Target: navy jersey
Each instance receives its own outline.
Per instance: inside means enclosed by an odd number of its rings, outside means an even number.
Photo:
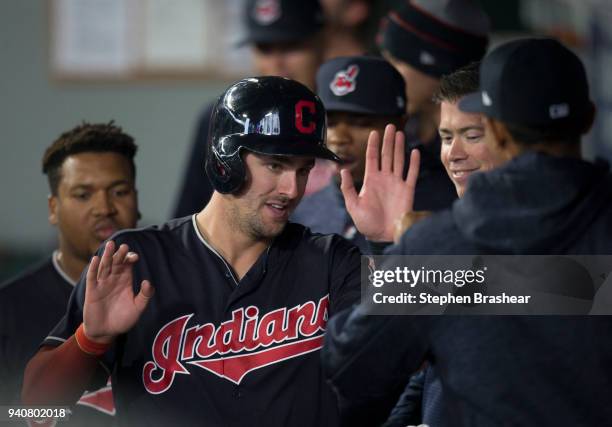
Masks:
[[[343,196],[336,182],[330,182],[328,185],[318,191],[304,197],[292,215],[291,220],[308,227],[315,232],[320,233],[333,233],[341,235],[359,248],[362,253],[366,253],[370,251],[370,247],[369,243],[366,239],[356,228],[346,208]]]
[[[356,248],[338,236],[313,234],[302,226],[290,223],[240,281],[229,266],[198,232],[194,215],[155,227],[119,232],[113,238],[117,245],[125,243],[141,257],[134,267],[135,292],[144,278],[150,280],[156,291],[137,324],[127,333],[119,337],[102,359],[112,373],[118,422],[122,425],[287,426],[332,426],[338,424],[337,401],[323,377],[319,357],[328,316],[355,303],[359,298],[360,253]],[[45,341],[44,345],[55,345],[71,336],[81,322],[85,283],[84,276],[70,300],[67,314]]]
[[[62,272],[53,255],[43,263],[27,271],[15,279],[8,282],[0,287],[0,405],[19,404],[22,379],[24,370],[27,363],[37,350],[42,339],[46,337],[49,331],[63,316],[71,293],[75,284]],[[73,410],[69,422],[61,422],[57,425],[79,425],[97,426],[112,425],[114,421],[114,407],[111,388],[107,383],[108,374],[100,379],[102,388],[91,392],[86,392]]]

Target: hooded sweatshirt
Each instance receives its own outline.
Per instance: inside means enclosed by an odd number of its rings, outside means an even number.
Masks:
[[[337,391],[346,414],[406,382],[409,375],[427,361],[429,365],[424,395],[423,422],[433,427],[456,426],[578,426],[609,425],[612,415],[609,399],[612,392],[612,318],[604,316],[368,316],[367,308],[360,306],[331,318],[322,355],[327,375]],[[447,254],[612,254],[612,178],[606,165],[530,152],[514,159],[499,169],[474,176],[464,197],[454,203],[452,209],[438,213],[414,226],[386,253],[414,255]],[[432,381],[436,383],[435,399],[428,399],[427,390]]]
[[[530,152],[514,159],[499,169],[473,176],[464,197],[455,201],[451,209],[439,213],[417,224],[404,234],[399,245],[389,248],[388,254],[566,254],[612,254],[612,177],[605,162],[591,163],[579,159],[555,157],[534,152]]]

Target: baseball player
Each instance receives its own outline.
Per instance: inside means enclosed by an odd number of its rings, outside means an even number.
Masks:
[[[397,3],[382,22],[378,40],[381,53],[398,71],[404,78],[406,84],[407,110],[410,119],[405,129],[407,145],[411,148],[417,148],[421,153],[421,171],[415,197],[415,211],[436,211],[450,207],[456,198],[456,192],[448,178],[439,158],[441,142],[438,133],[440,107],[432,99],[439,87],[441,77],[483,57],[488,43],[489,19],[478,3],[472,0],[411,0]]]
[[[477,91],[479,79],[479,62],[475,62],[441,78],[440,87],[433,100],[440,105],[440,123],[438,129],[440,137],[442,143],[440,157],[448,175],[455,187],[458,197],[462,197],[467,189],[469,178],[478,172],[488,171],[503,163],[503,158],[494,150],[490,148],[489,136],[485,130],[485,118],[482,114],[468,113],[460,110],[458,103],[462,97]]]
[[[584,66],[576,55],[554,39],[520,39],[500,45],[485,57],[481,65],[479,90],[458,102],[461,112],[485,115],[489,147],[507,161],[489,172],[473,175],[463,196],[452,207],[414,225],[388,253],[409,255],[462,254],[587,254],[612,254],[612,176],[606,163],[583,161],[580,152],[581,136],[590,130],[595,113]],[[330,378],[344,403],[362,406],[427,360],[440,381],[443,405],[435,418],[422,420],[433,426],[607,425],[612,417],[612,408],[607,402],[612,390],[612,344],[600,338],[612,334],[612,322],[608,316],[462,316],[450,318],[434,316],[368,316],[365,306],[338,315],[330,322],[324,354]],[[373,180],[388,192],[414,192],[399,176],[388,173],[388,166],[369,168]],[[360,198],[345,184],[349,212],[372,210],[363,189]],[[391,226],[360,227],[366,236],[383,239]],[[578,283],[584,299],[594,292],[594,282],[581,278]],[[392,153],[395,142],[392,128],[384,138],[382,153]],[[378,206],[384,211],[395,202],[389,198]],[[363,222],[354,217],[355,224],[367,226],[367,217],[361,214]],[[376,155],[371,157],[375,166],[379,159]],[[393,215],[377,215],[384,219]],[[375,387],[359,387],[364,383]]]
[[[368,251],[368,244],[365,239],[356,229],[345,207],[340,189],[339,168],[348,169],[358,187],[362,184],[364,175],[366,147],[369,134],[373,129],[382,133],[386,124],[393,123],[399,128],[403,128],[406,121],[405,109],[406,105],[404,82],[400,74],[385,59],[369,56],[353,56],[333,59],[323,64],[317,73],[317,91],[326,108],[328,121],[327,144],[343,161],[342,165],[337,165],[335,179],[322,189],[306,196],[292,217],[294,221],[310,227],[314,232],[340,234],[358,246],[363,253]]]
[[[434,101],[440,105],[440,117],[439,132],[442,143],[440,158],[456,189],[459,198],[463,197],[470,177],[479,172],[485,172],[502,164],[503,160],[497,152],[491,148],[491,135],[485,131],[485,116],[477,113],[468,113],[460,110],[458,105],[461,98],[478,90],[479,78],[479,63],[475,62],[441,78],[439,89],[434,97]],[[433,369],[427,368],[412,376],[406,389],[385,423],[385,427],[403,427],[409,424],[420,424],[423,419],[429,420],[430,424],[435,425],[443,412],[442,387],[440,380]],[[416,215],[424,212],[407,212],[402,221],[401,227],[396,227],[394,240],[398,241],[405,229],[430,215]]]
[[[249,0],[244,2],[242,13],[242,21],[246,33],[240,42],[249,46],[253,59],[253,67],[257,75],[282,76],[295,80],[314,90],[316,71],[323,59],[324,41],[323,34],[324,18],[319,0]],[[214,189],[207,179],[201,177],[201,170],[206,158],[206,149],[214,102],[208,102],[200,112],[194,139],[191,145],[176,204],[172,213],[173,217],[180,217],[193,214],[209,201]],[[318,181],[323,181],[329,177],[328,169],[318,166],[310,180],[309,187],[313,187],[313,176]],[[323,182],[317,185],[322,187]]]
[[[229,87],[214,108],[206,171],[216,190],[209,204],[199,213],[158,226],[116,233],[97,253],[75,289],[64,318],[43,342],[42,348],[29,364],[24,379],[23,400],[29,404],[69,403],[76,399],[100,365],[112,373],[118,422],[123,425],[292,426],[338,425],[336,397],[324,381],[318,355],[329,316],[359,299],[360,251],[337,235],[314,235],[300,225],[288,223],[288,217],[302,197],[315,157],[339,161],[324,145],[325,113],[322,102],[303,85],[280,76],[244,79]]]
[[[51,193],[48,198],[49,222],[58,228],[59,246],[48,259],[0,287],[0,404],[18,404],[24,367],[49,331],[63,317],[70,294],[91,257],[105,240],[118,230],[135,227],[139,216],[136,191],[134,158],[137,148],[132,138],[112,123],[106,124],[82,124],[64,133],[47,148],[42,161],[42,169],[47,176]],[[110,425],[113,421],[114,405],[110,386],[105,386],[109,375],[102,375],[102,389],[92,389],[83,395],[70,418],[70,425]]]

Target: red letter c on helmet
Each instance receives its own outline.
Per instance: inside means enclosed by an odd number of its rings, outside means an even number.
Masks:
[[[313,101],[301,100],[296,103],[295,108],[295,126],[301,133],[306,134],[310,134],[314,132],[316,128],[316,124],[314,121],[310,121],[307,125],[304,122],[303,112],[305,108],[306,109],[313,114],[315,113],[315,105]]]

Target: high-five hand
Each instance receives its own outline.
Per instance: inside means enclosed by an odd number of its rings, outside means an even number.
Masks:
[[[346,207],[357,229],[368,239],[374,241],[393,241],[395,222],[413,209],[415,189],[419,171],[420,153],[415,149],[411,151],[408,173],[405,180],[403,174],[405,160],[404,135],[402,131],[397,131],[394,125],[390,124],[385,127],[381,151],[380,146],[380,137],[376,131],[371,132],[368,140],[364,181],[360,193],[356,192],[352,178],[348,170],[341,170],[341,188],[345,201]]]
[[[95,256],[91,259],[86,278],[86,289],[83,318],[84,330],[87,337],[101,343],[110,343],[119,335],[127,331],[133,327],[146,307],[154,292],[153,288],[149,281],[143,280],[138,294],[134,296],[133,285],[133,264],[138,261],[138,254],[129,251],[128,245],[122,244],[115,252],[115,244],[112,240],[107,242],[101,257]]]

